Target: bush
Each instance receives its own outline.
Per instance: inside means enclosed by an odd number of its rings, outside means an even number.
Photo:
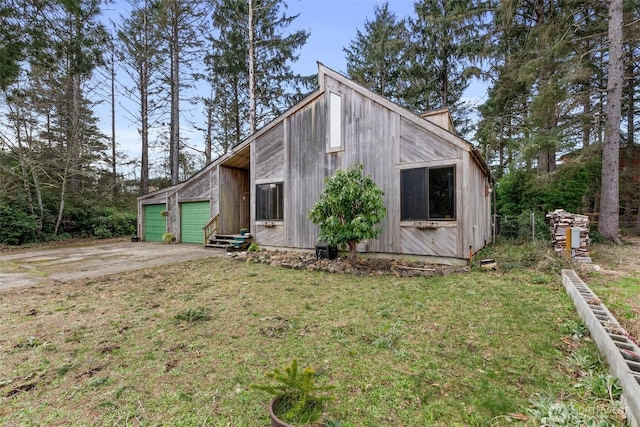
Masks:
[[[353,262],[357,257],[357,243],[365,239],[376,238],[381,230],[376,226],[387,214],[383,198],[384,192],[378,187],[370,176],[363,176],[363,165],[355,165],[346,170],[339,170],[332,176],[325,180],[325,186],[319,200],[308,214],[308,218],[320,228],[319,240],[327,241],[331,246],[347,245],[349,250],[349,260]]]
[[[595,226],[591,226],[589,230],[589,236],[591,243],[605,243],[606,239],[597,231],[597,227]]]
[[[107,207],[95,217],[91,221],[92,236],[99,238],[105,238],[127,236],[135,234],[136,230],[136,216],[128,212],[122,212],[115,208]]]
[[[500,215],[512,216],[519,215],[523,212],[535,209],[539,199],[539,195],[536,190],[534,185],[535,175],[532,171],[516,170],[505,175],[496,185],[497,209]]]
[[[516,216],[510,216],[506,215],[501,218],[499,228],[501,236],[507,239],[525,241],[529,241],[534,240],[534,231],[535,233],[535,240],[550,240],[550,228],[545,219],[545,215],[539,212],[535,213],[532,227],[531,211],[526,211]]]
[[[548,227],[544,222],[544,215],[548,212],[561,208],[569,212],[580,213],[592,211],[595,195],[599,190],[601,162],[597,156],[591,156],[587,153],[559,166],[558,170],[552,173],[541,175],[537,175],[534,170],[515,170],[511,171],[500,179],[496,186],[497,210],[502,217],[500,225],[501,235],[510,239],[531,240],[530,213],[536,212],[535,226],[537,239],[539,230],[544,237],[548,235]]]
[[[36,232],[37,228],[35,218],[28,214],[18,209],[10,207],[6,205],[0,205],[0,243],[11,245],[17,245],[34,242],[36,239]]]

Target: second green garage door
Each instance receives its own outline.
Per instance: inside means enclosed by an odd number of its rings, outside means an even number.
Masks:
[[[181,203],[181,243],[197,243],[202,244],[204,243],[203,228],[210,220],[210,206],[208,201],[196,202]]]

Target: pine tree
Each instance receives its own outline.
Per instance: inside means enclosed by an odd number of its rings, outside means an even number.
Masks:
[[[40,226],[44,218],[41,189],[49,188],[49,199],[58,198],[58,212],[52,234],[57,234],[61,225],[68,195],[79,195],[86,191],[92,191],[96,177],[101,173],[99,163],[104,157],[105,137],[97,128],[97,119],[93,113],[94,103],[89,99],[88,88],[95,67],[102,63],[102,49],[107,39],[105,30],[97,18],[100,12],[97,1],[88,0],[76,0],[59,3],[23,3],[27,7],[14,16],[25,28],[37,21],[36,29],[27,30],[28,34],[36,35],[24,47],[18,73],[5,93],[5,101],[11,114],[9,118],[13,126],[13,133],[7,140],[15,140],[21,152],[18,156],[25,190],[32,206],[34,202],[31,192],[35,195],[40,216]]]
[[[205,5],[195,0],[161,0],[152,4],[153,15],[162,37],[166,43],[163,47],[166,74],[165,79],[169,89],[169,108],[170,112],[169,125],[169,163],[172,186],[180,181],[181,144],[182,144],[180,129],[181,105],[181,90],[193,83],[193,79],[184,71],[190,68],[192,62],[196,62],[204,42],[200,35],[207,32],[207,11]]]
[[[479,75],[480,70],[477,66],[485,24],[483,19],[485,5],[480,2],[470,2],[458,0],[421,0],[414,4],[416,17],[410,20],[409,29],[412,36],[410,58],[410,72],[403,97],[406,104],[415,111],[425,111],[443,108],[450,108],[459,133],[465,134],[468,129],[468,107],[462,99],[462,95],[469,85],[472,78]]]
[[[247,124],[249,120],[248,110],[245,106],[248,102],[248,72],[246,64],[246,60],[248,53],[244,30],[241,24],[244,16],[244,3],[236,0],[221,0],[217,5],[213,13],[213,25],[215,32],[213,36],[208,39],[211,44],[211,51],[205,58],[208,73],[207,78],[212,88],[212,96],[207,101],[207,109],[213,112],[209,126],[212,140],[220,154],[226,153],[228,149],[239,143],[249,133]]]
[[[123,18],[118,31],[119,47],[119,60],[125,64],[124,69],[131,79],[133,87],[125,89],[127,96],[135,101],[139,109],[137,113],[133,114],[132,120],[140,125],[139,130],[141,141],[141,157],[140,190],[141,194],[146,194],[149,189],[149,146],[150,128],[153,121],[153,117],[162,111],[159,111],[164,104],[161,95],[162,88],[161,81],[162,54],[160,36],[151,13],[151,4],[147,1],[141,4],[132,4],[133,10],[128,18]]]
[[[599,64],[601,21],[597,18],[602,9],[598,2],[585,2],[580,5],[538,0],[531,3],[501,3],[493,18],[495,31],[492,35],[494,47],[492,54],[493,87],[489,91],[490,98],[480,110],[483,116],[480,124],[482,143],[490,153],[500,151],[501,142],[492,141],[491,129],[498,123],[508,123],[506,134],[512,143],[513,161],[528,166],[535,164],[540,175],[555,171],[557,153],[571,150],[577,146],[588,146],[592,137],[599,135],[597,119],[602,105],[601,86],[602,76]]]
[[[408,34],[403,20],[398,21],[395,14],[389,10],[388,2],[374,8],[374,20],[365,22],[363,32],[357,30],[356,39],[350,42],[349,47],[342,50],[346,53],[347,73],[351,79],[360,83],[373,91],[403,105],[404,100],[400,97],[406,72],[406,48],[408,41]]]
[[[209,108],[229,113],[221,116],[213,127],[220,130],[213,138],[225,150],[238,143],[251,132],[276,117],[300,98],[305,86],[305,79],[292,71],[291,64],[298,59],[297,51],[306,41],[309,34],[302,30],[286,32],[298,15],[288,16],[282,11],[287,6],[283,0],[220,0],[213,14],[214,33],[210,40],[212,50],[206,60],[214,96],[209,101]]]

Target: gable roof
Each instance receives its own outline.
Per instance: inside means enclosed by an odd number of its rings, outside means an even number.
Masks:
[[[440,138],[448,141],[462,149],[471,153],[472,157],[485,174],[490,177],[490,169],[476,148],[470,143],[453,132],[453,125],[448,108],[425,113],[420,116],[363,86],[340,73],[333,70],[318,61],[318,79],[319,87],[273,120],[246,138],[226,153],[221,155],[189,178],[181,183],[140,196],[138,200],[148,198],[163,192],[175,192],[208,171],[212,168],[229,160],[241,153],[253,141],[281,123],[288,117],[305,107],[319,97],[325,92],[325,79],[327,75],[333,79],[401,116]],[[427,118],[431,116],[445,113],[449,114],[448,120],[451,124],[450,130],[440,126]]]
[[[432,112],[423,113],[422,117],[413,112],[374,92],[360,84],[318,62],[320,88],[324,88],[324,76],[327,75],[337,80],[368,98],[369,98],[391,110],[413,123],[471,153],[472,157],[487,176],[491,176],[490,169],[478,151],[472,143],[436,124],[423,116],[431,114]],[[435,110],[433,114],[441,114],[443,110]]]

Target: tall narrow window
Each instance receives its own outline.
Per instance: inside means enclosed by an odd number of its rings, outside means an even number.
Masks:
[[[401,220],[406,221],[437,220],[455,220],[456,216],[455,209],[455,169],[452,165],[448,167],[434,168],[430,169],[426,168],[407,169],[401,171]]]
[[[256,186],[256,220],[260,221],[273,220],[283,220],[284,205],[283,200],[283,183],[271,183],[269,184],[260,184]]]
[[[342,115],[341,96],[330,91],[330,104],[329,108],[330,112],[330,123],[329,146],[330,149],[338,149],[342,147],[342,122],[341,124]]]
[[[429,204],[429,219],[455,219],[454,175],[454,167],[447,167],[445,168],[429,169],[429,176],[428,180],[429,190],[428,196]]]
[[[426,220],[427,190],[426,169],[421,168],[417,169],[410,169],[401,171],[401,216],[402,220]]]

